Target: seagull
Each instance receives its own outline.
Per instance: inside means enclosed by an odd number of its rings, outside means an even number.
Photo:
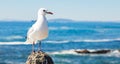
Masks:
[[[27,33],[27,36],[26,43],[28,43],[32,44],[32,51],[35,52],[34,47],[35,44],[38,43],[37,41],[40,41],[39,43],[39,47],[38,50],[41,51],[41,41],[43,40],[47,38],[48,36],[48,23],[45,16],[47,15],[45,14],[51,14],[52,16],[53,13],[48,11],[48,10],[44,8],[40,8],[38,11],[38,16],[37,20],[32,26],[32,28],[31,26]]]

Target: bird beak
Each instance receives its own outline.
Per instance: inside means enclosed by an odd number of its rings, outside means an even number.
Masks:
[[[53,15],[53,13],[51,12],[47,12],[45,13]]]

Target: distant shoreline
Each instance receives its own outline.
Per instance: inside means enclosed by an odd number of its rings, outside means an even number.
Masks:
[[[113,22],[117,23],[115,22],[120,23],[120,20],[112,20],[108,21],[98,20],[92,20],[94,21],[90,20],[78,20],[66,19],[59,18],[57,19],[48,19],[48,21],[53,22],[63,22],[61,21],[68,22]],[[34,20],[0,20],[0,22],[4,21],[5,22],[33,22],[37,20],[32,19]]]

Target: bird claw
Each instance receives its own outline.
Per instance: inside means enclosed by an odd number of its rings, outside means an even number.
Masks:
[[[35,52],[35,50],[31,51],[34,52]]]
[[[42,52],[41,48],[40,50],[39,48],[38,52]]]

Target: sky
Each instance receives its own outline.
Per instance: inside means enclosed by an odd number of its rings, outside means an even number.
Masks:
[[[37,19],[37,12],[39,8],[45,8],[54,13],[54,15],[47,15],[47,18],[50,19],[55,19],[60,18],[76,20],[98,21],[120,21],[120,0],[0,0],[0,20],[32,20]]]

